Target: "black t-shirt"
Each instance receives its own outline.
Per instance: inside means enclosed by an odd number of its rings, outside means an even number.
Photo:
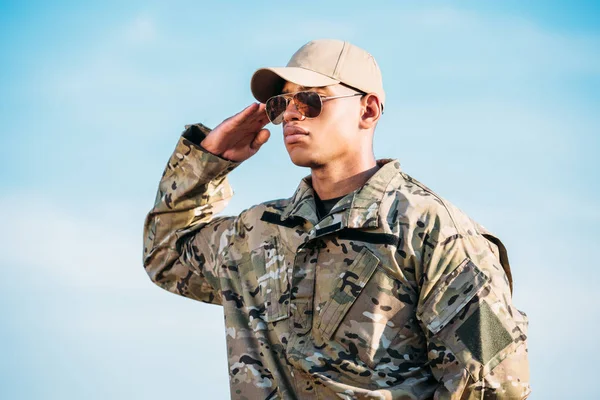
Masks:
[[[328,214],[336,203],[346,195],[335,198],[326,200],[321,200],[315,191],[314,195],[317,211],[317,215],[319,219],[321,219]]]

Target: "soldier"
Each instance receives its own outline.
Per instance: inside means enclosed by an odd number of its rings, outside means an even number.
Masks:
[[[526,338],[528,319],[511,304],[512,281],[506,250],[501,241],[450,203],[401,170],[398,160],[375,160],[372,149],[373,134],[386,102],[380,70],[371,54],[345,41],[315,40],[298,49],[285,68],[260,68],[251,79],[251,91],[258,101],[211,130],[200,124],[186,126],[159,184],[155,205],[145,222],[144,265],[152,281],[170,292],[224,307],[231,398],[238,399],[525,399],[530,393]],[[233,217],[218,216],[233,194],[226,176],[244,161],[255,154],[271,135],[264,127],[269,122],[283,125],[284,144],[294,164],[312,169],[291,197],[254,206]]]

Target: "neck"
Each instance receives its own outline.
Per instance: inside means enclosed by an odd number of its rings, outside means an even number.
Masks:
[[[329,163],[320,167],[311,169],[312,185],[319,198],[326,200],[343,196],[363,186],[372,175],[379,169],[373,155],[371,155],[346,161]]]

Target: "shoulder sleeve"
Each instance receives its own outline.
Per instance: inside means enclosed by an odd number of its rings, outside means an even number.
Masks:
[[[500,241],[487,232],[481,232],[473,225],[466,229],[457,229],[453,235],[441,235],[423,259],[423,273],[417,316],[427,337],[429,361],[433,374],[440,383],[436,393],[435,399],[525,399],[530,393],[526,336],[527,332],[527,317],[513,306],[511,297],[510,268],[502,263],[503,256],[507,261],[505,248]]]

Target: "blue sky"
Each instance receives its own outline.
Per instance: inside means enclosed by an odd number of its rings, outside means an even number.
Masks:
[[[284,65],[295,50],[311,39],[326,37],[346,39],[372,52],[382,68],[388,101],[375,138],[376,157],[399,159],[405,171],[438,192],[502,238],[509,250],[515,283],[514,304],[530,316],[530,358],[534,399],[595,399],[596,365],[591,335],[600,328],[597,261],[593,252],[599,241],[600,47],[599,2],[587,1],[323,2],[273,4],[269,2],[115,2],[32,2],[0,2],[0,217],[5,228],[0,231],[1,270],[0,293],[0,399],[159,399],[167,397],[229,398],[222,309],[174,296],[152,285],[141,265],[143,218],[152,205],[160,174],[185,124],[202,122],[212,127],[253,101],[249,88],[250,76],[258,67]],[[292,165],[284,149],[280,128],[271,126],[272,138],[259,153],[230,175],[236,194],[226,212],[233,215],[258,202],[290,196],[306,171]]]

